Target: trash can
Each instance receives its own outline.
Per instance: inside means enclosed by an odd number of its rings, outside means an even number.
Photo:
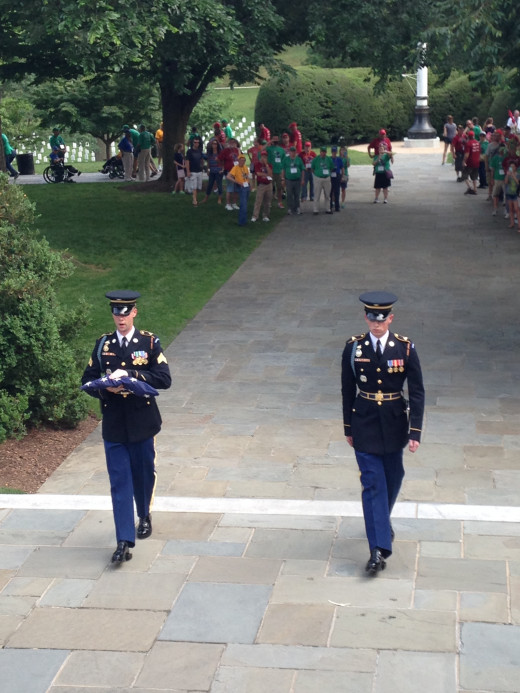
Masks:
[[[17,167],[20,175],[35,175],[34,158],[32,153],[26,153],[16,155]]]

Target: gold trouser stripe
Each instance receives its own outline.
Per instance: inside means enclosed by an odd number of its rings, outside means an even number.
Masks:
[[[149,509],[148,514],[150,514],[153,505],[155,493],[157,482],[156,461],[157,457],[156,448],[156,438],[155,435],[153,439],[154,451],[154,484],[150,501]]]

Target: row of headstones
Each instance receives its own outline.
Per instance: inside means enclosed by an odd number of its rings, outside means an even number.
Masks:
[[[70,148],[68,148],[65,157],[65,162],[76,162],[80,163],[96,160],[96,155],[87,147],[73,142]],[[48,162],[50,151],[48,145],[45,141],[41,141],[41,147],[39,150],[29,149],[24,145],[20,144],[17,149],[18,153],[32,153],[36,164]]]

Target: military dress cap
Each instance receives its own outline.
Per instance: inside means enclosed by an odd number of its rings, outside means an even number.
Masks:
[[[114,315],[127,315],[135,306],[136,300],[141,296],[139,292],[124,290],[115,291],[108,292],[104,295],[110,300],[110,306]]]
[[[371,292],[367,292],[359,296],[359,300],[364,304],[366,316],[369,320],[376,321],[384,321],[392,311],[393,304],[398,300],[398,297],[392,293],[384,291],[373,291]]]

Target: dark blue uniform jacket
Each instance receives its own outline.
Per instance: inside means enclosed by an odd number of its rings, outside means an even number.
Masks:
[[[390,332],[381,360],[376,356],[368,333],[353,337],[347,341],[342,357],[342,392],[345,435],[353,437],[354,448],[358,451],[380,455],[400,451],[410,439],[420,441],[424,410],[424,390],[420,363],[413,344],[406,337]],[[405,396],[398,397],[395,393],[402,393],[407,380],[410,416],[408,420]],[[360,395],[360,391],[374,395],[380,399],[365,399]],[[393,398],[385,400],[378,396],[385,394]]]
[[[129,375],[145,382],[157,389],[168,389],[171,384],[171,377],[168,365],[158,338],[150,332],[136,330],[126,350],[120,348],[116,333],[104,335],[97,340],[88,365],[82,377],[82,385],[121,368],[127,370]],[[88,393],[100,399],[103,418],[102,427],[103,438],[110,442],[132,443],[142,441],[152,437],[160,431],[162,421],[155,397],[142,397],[130,393],[116,394],[103,390],[97,390]]]

